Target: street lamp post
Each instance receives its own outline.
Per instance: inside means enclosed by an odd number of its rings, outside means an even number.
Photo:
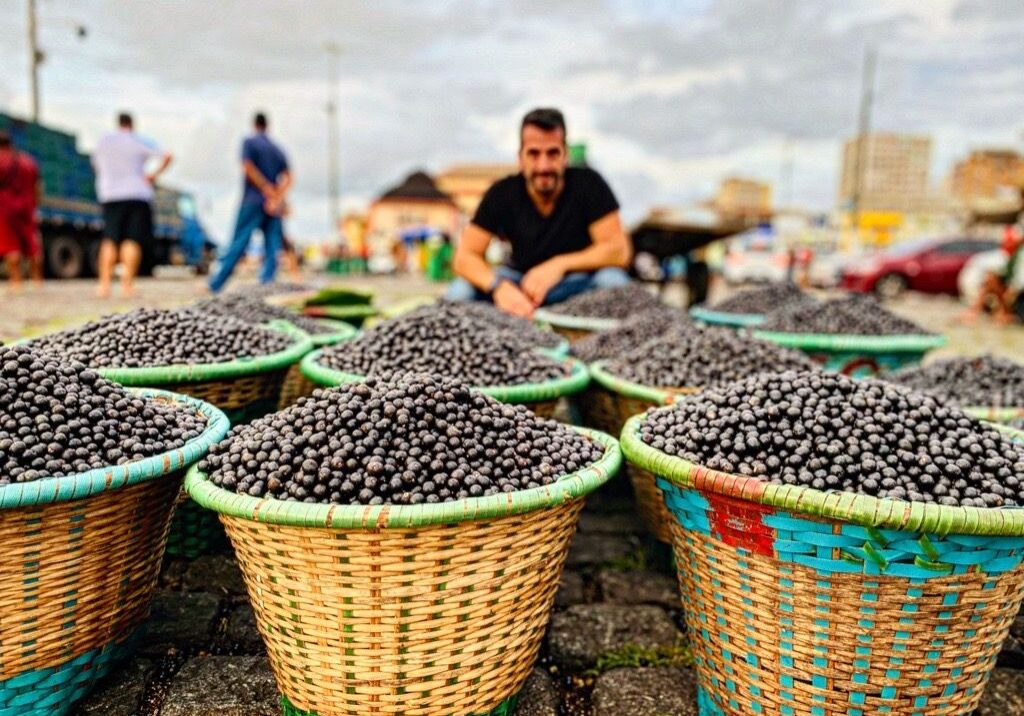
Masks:
[[[38,122],[39,115],[38,67],[42,60],[42,54],[38,47],[36,12],[36,0],[27,0],[27,27],[28,33],[31,107],[31,117],[33,122]]]
[[[338,85],[338,59],[341,51],[338,44],[332,41],[325,44],[328,57],[328,101],[326,106],[328,123],[328,179],[330,235],[337,235],[340,226],[339,173],[338,163],[339,145],[339,136],[337,115],[339,102]]]

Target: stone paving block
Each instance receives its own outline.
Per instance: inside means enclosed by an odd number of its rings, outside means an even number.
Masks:
[[[631,645],[647,649],[672,646],[681,641],[683,636],[665,611],[656,606],[631,606],[603,604],[573,606],[564,611],[553,615],[548,634],[550,653],[555,662],[568,669],[584,669],[594,665],[599,657],[607,652]]]
[[[655,604],[670,609],[677,609],[681,607],[678,584],[675,578],[664,574],[647,570],[628,571],[604,570],[598,575],[597,579],[604,602],[616,604]]]
[[[564,608],[576,604],[581,604],[585,602],[586,598],[584,590],[584,580],[580,573],[566,570],[562,574],[555,597],[555,604],[556,608]]]
[[[114,670],[94,688],[90,695],[80,702],[74,716],[134,716],[141,705],[147,681],[155,668],[150,660],[140,658],[125,663]]]
[[[154,595],[150,616],[146,623],[146,630],[140,643],[139,653],[148,656],[163,656],[171,649],[187,653],[192,653],[208,647],[212,636],[211,631],[219,606],[219,599],[216,595],[199,592],[185,594],[174,592],[158,592]]]
[[[1024,669],[1024,616],[1018,615],[1011,627],[1008,635],[1002,646],[1001,650],[998,656],[998,665],[1018,669]]]
[[[203,656],[190,659],[178,673],[170,685],[159,716],[279,716],[281,711],[279,694],[267,658],[251,656]]]
[[[1024,672],[1011,669],[998,668],[993,671],[985,692],[973,716],[1024,716]]]
[[[657,668],[624,668],[612,670],[601,675],[597,680],[592,694],[593,716],[696,716],[698,712],[696,678],[693,670],[683,667],[661,667]]]
[[[577,533],[573,538],[567,560],[567,566],[575,567],[606,564],[631,558],[636,552],[635,546],[628,538],[619,536],[599,534],[589,534]]]
[[[247,593],[241,572],[233,555],[229,554],[210,554],[200,556],[188,565],[184,574],[183,581],[184,588],[188,591],[196,591],[237,595],[243,595]]]
[[[580,516],[578,528],[581,533],[590,534],[604,534],[625,535],[643,533],[645,530],[638,514],[634,511],[605,513],[586,510]]]
[[[536,667],[532,672],[520,694],[519,702],[514,712],[514,716],[558,716],[559,700],[559,694],[554,681],[548,673],[542,669]]]
[[[228,619],[225,634],[225,641],[228,651],[233,654],[255,654],[260,655],[265,653],[265,647],[257,628],[254,612],[250,604],[246,603],[238,606],[230,615]]]

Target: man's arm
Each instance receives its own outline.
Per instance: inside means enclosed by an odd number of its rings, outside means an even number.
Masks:
[[[528,297],[537,305],[541,304],[549,291],[568,273],[579,271],[592,271],[607,267],[628,267],[632,254],[632,250],[629,239],[623,229],[619,211],[613,211],[591,224],[588,228],[592,244],[583,250],[556,256],[528,271],[522,280],[522,286]]]
[[[457,245],[453,259],[453,269],[455,273],[482,291],[489,291],[495,279],[496,274],[486,261],[485,254],[491,239],[491,234],[475,224],[469,223],[464,230]],[[532,315],[534,306],[517,286],[509,281],[501,281],[492,295],[495,305],[506,312],[525,317]]]
[[[293,177],[290,170],[286,169],[279,174],[277,179],[276,186],[277,193],[283,198],[293,185]]]
[[[248,180],[257,187],[257,188],[264,196],[268,198],[274,194],[275,185],[268,180],[259,170],[252,161],[245,159],[243,162],[243,170]]]
[[[157,167],[154,171],[147,175],[146,179],[151,184],[155,184],[160,175],[165,172],[173,160],[173,155],[169,152],[163,154]]]

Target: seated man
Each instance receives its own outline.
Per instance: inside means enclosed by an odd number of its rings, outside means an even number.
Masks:
[[[563,114],[556,109],[535,109],[522,119],[519,158],[520,173],[497,181],[485,194],[475,215],[462,234],[452,262],[457,278],[449,286],[446,297],[452,300],[492,300],[497,307],[511,314],[529,318],[537,307],[561,301],[592,288],[609,288],[629,283],[626,271],[631,255],[630,241],[622,229],[618,202],[604,179],[594,169],[569,167]],[[484,255],[493,235],[511,243],[511,265],[492,269]]]

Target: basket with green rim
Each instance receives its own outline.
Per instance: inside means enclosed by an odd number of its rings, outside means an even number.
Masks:
[[[1024,597],[1024,509],[988,509],[897,501],[844,492],[827,492],[722,473],[655,450],[639,438],[640,415],[628,420],[622,434],[622,449],[629,462],[655,473],[671,515],[674,551],[701,690],[701,713],[708,716],[730,713],[841,714],[968,714],[977,706],[989,674]],[[1001,428],[1022,441],[1024,433]]]
[[[755,328],[764,323],[766,317],[762,314],[743,314],[718,311],[700,306],[695,306],[689,310],[691,317],[706,324],[724,326],[736,328]]]
[[[339,306],[323,305],[309,306],[302,309],[302,313],[306,316],[344,322],[358,328],[368,319],[378,315],[378,310],[370,305],[345,305]]]
[[[679,396],[699,392],[699,388],[693,387],[658,388],[622,379],[608,372],[605,361],[598,361],[590,366],[593,383],[608,394],[613,409],[614,423],[607,432],[618,435],[628,419],[653,407],[659,407],[670,404]],[[671,518],[665,506],[661,492],[652,473],[628,462],[625,466],[625,472],[632,486],[641,520],[651,534],[658,540],[667,544],[671,544]]]
[[[292,365],[296,365],[314,346],[307,334],[285,321],[276,320],[267,324],[268,328],[287,333],[295,338],[293,345],[277,353],[217,363],[130,368],[97,368],[98,373],[125,386],[156,387],[196,398],[215,405],[226,414],[232,425],[244,423],[273,412],[277,409],[285,379]],[[193,559],[212,550],[224,540],[223,529],[208,512],[197,508],[182,492],[167,542],[167,554]]]
[[[235,550],[287,713],[326,716],[362,716],[369,713],[410,716],[456,716],[506,713],[533,667],[544,634],[570,540],[586,496],[609,480],[622,462],[616,441],[605,434],[576,428],[606,448],[600,461],[544,487],[446,503],[378,506],[310,504],[252,497],[218,488],[196,468],[186,476],[186,489],[195,501],[220,515]]]
[[[586,366],[576,359],[565,359],[571,368],[569,375],[541,383],[506,386],[478,386],[477,390],[504,403],[525,405],[538,415],[551,418],[556,412],[559,399],[575,394],[585,389],[590,379]],[[318,385],[328,387],[332,387],[348,383],[365,381],[365,376],[339,371],[326,366],[319,362],[321,351],[317,349],[302,359],[302,370],[305,376]]]
[[[799,349],[816,361],[824,365],[826,369],[854,377],[868,376],[891,371],[920,362],[928,351],[941,347],[946,343],[945,337],[938,335],[853,335],[801,333],[755,330],[752,335],[785,347]]]
[[[978,419],[997,424],[1004,425],[1017,429],[1024,429],[1024,407],[978,407],[976,406],[963,408],[964,412]]]
[[[618,327],[623,322],[619,319],[575,316],[566,314],[561,314],[548,309],[540,308],[535,311],[533,317],[534,321],[542,325],[547,326],[564,337],[571,343],[578,341],[595,332],[610,330]]]
[[[208,417],[205,432],[175,450],[142,460],[68,476],[0,486],[0,533],[4,546],[0,558],[0,711],[3,716],[62,716],[129,651],[148,610],[159,573],[170,519],[186,468],[199,460],[228,431],[228,420],[221,411],[202,401],[161,391],[137,391],[156,400],[180,402]]]
[[[317,385],[304,376],[301,369],[301,361],[297,361],[289,369],[283,382],[277,408],[283,409],[293,404],[303,397],[309,396],[316,389]],[[350,324],[344,322],[325,319],[315,319],[326,328],[331,328],[330,332],[308,334],[313,348],[333,345],[353,338],[358,334],[358,330]]]

